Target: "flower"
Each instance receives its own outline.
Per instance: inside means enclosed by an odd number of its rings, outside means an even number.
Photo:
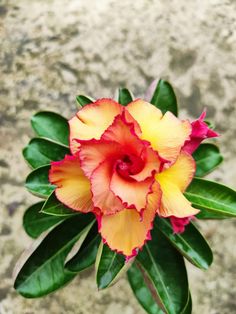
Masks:
[[[104,242],[108,244],[111,249],[123,254],[128,258],[136,255],[138,251],[150,237],[150,232],[156,215],[166,218],[170,217],[175,232],[181,232],[192,217],[199,213],[184,196],[183,193],[191,182],[195,172],[195,162],[191,155],[190,145],[196,147],[196,137],[198,146],[202,139],[214,135],[204,123],[202,115],[196,122],[182,121],[168,111],[163,115],[159,109],[145,101],[138,99],[124,107],[111,99],[101,99],[84,107],[69,121],[70,131],[70,145],[71,155],[65,156],[64,160],[57,162],[52,162],[49,177],[50,182],[56,186],[55,194],[59,201],[74,210],[85,213],[93,212],[96,216],[100,233]],[[199,136],[198,123],[203,130]]]

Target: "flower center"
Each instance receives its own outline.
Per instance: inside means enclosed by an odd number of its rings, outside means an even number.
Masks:
[[[130,178],[130,175],[134,175],[140,172],[144,167],[144,162],[141,157],[131,154],[129,155],[124,155],[121,159],[117,160],[116,167],[117,172],[123,177],[126,178]]]

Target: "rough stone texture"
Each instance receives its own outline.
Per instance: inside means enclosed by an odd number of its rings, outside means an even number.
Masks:
[[[110,290],[97,293],[93,273],[88,272],[80,276],[64,289],[42,299],[36,300],[25,300],[13,290],[12,270],[20,254],[31,242],[22,229],[22,216],[25,209],[36,199],[28,194],[23,186],[24,179],[29,170],[22,160],[21,150],[32,135],[29,122],[31,115],[40,109],[47,109],[59,112],[68,117],[75,111],[74,98],[78,92],[82,91],[94,97],[103,97],[112,96],[117,86],[127,86],[137,95],[142,95],[153,78],[162,77],[169,79],[175,86],[181,108],[181,116],[195,117],[207,106],[209,119],[213,120],[222,136],[219,140],[226,162],[210,177],[236,187],[236,169],[235,164],[236,142],[235,106],[236,96],[236,2],[232,0],[195,0],[188,2],[181,0],[164,1],[141,0],[137,1],[125,0],[120,1],[110,0],[47,0],[0,0],[0,122],[1,126],[0,141],[1,145],[0,164],[1,185],[0,189],[1,201],[0,230],[0,314],[7,314],[61,314],[90,314],[94,313],[109,314],[133,314],[144,313],[136,303],[124,278]],[[216,222],[201,222],[200,226],[212,246],[216,259],[208,272],[202,272],[188,265],[194,305],[194,314],[227,314],[236,312],[235,264],[236,260],[235,233],[236,222],[232,220]]]

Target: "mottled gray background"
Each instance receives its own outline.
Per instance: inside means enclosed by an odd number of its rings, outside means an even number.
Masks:
[[[165,0],[161,1],[141,0],[136,1],[92,0],[0,0],[0,122],[1,126],[0,141],[1,145],[0,162],[1,179],[0,248],[0,314],[65,314],[139,314],[144,313],[137,304],[125,279],[109,290],[97,293],[93,273],[87,273],[80,276],[64,289],[43,299],[29,300],[24,299],[13,290],[12,272],[14,265],[20,254],[31,242],[22,229],[22,217],[24,210],[37,199],[28,194],[23,186],[24,179],[29,170],[22,159],[21,150],[32,135],[29,122],[31,115],[40,109],[50,109],[69,117],[75,112],[75,95],[82,91],[94,97],[109,97],[113,95],[117,86],[127,86],[137,95],[141,96],[150,82],[157,77],[168,78],[175,86],[181,108],[181,116],[196,117],[205,106],[208,110],[208,117],[215,122],[217,129],[222,135],[219,140],[226,162],[211,177],[236,188],[236,169],[235,164],[236,142],[235,104],[236,100],[236,0],[202,0]],[[194,314],[227,314],[236,313],[235,263],[236,264],[235,232],[236,222],[232,221],[202,222],[201,227],[213,249],[215,257],[214,263],[208,272],[203,272],[188,265],[194,305]]]

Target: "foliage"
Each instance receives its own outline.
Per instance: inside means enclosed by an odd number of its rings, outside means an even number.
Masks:
[[[148,241],[136,257],[127,262],[124,256],[113,251],[102,241],[93,215],[74,212],[58,201],[54,191],[55,187],[49,183],[48,176],[51,161],[61,160],[65,155],[69,154],[68,141],[69,130],[67,119],[53,112],[45,111],[34,114],[32,121],[32,125],[37,137],[31,140],[23,151],[24,158],[33,169],[26,179],[26,187],[32,193],[44,199],[26,210],[23,221],[23,225],[27,234],[33,238],[39,237],[42,233],[47,232],[36,249],[29,256],[18,273],[15,282],[15,289],[23,296],[29,298],[41,297],[62,287],[71,280],[79,273],[91,266],[96,265],[96,280],[98,289],[104,289],[113,284],[123,273],[127,271],[128,281],[140,305],[150,314],[189,314],[192,310],[192,305],[184,259],[201,269],[206,270],[211,264],[213,259],[212,252],[204,237],[196,227],[194,221],[187,226],[183,234],[174,234],[169,219],[156,218],[152,232],[152,240]],[[203,219],[222,219],[236,217],[236,192],[225,186],[202,178],[219,166],[223,159],[218,147],[210,143],[200,145],[193,155],[197,165],[196,176],[187,190],[185,195],[194,207],[201,210],[196,218]],[[176,97],[171,84],[161,79],[156,85],[150,102],[163,112],[170,111],[176,115],[178,111]],[[133,98],[132,93],[126,88],[119,88],[118,101],[125,107]],[[76,99],[80,108],[94,100],[90,97],[79,94]],[[73,248],[74,256],[68,255]]]

